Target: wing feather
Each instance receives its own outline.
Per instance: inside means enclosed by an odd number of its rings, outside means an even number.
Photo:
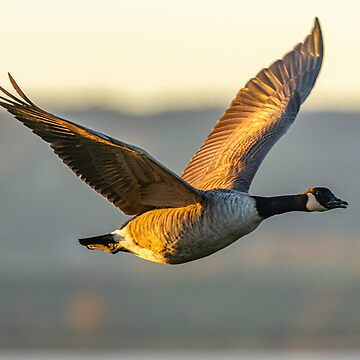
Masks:
[[[46,112],[33,103],[23,92],[9,73],[10,80],[14,88],[21,98],[15,96],[0,86],[0,90],[6,95],[1,97],[0,105],[6,109],[26,126],[48,143],[54,151],[73,171],[78,176],[95,190],[128,215],[134,215],[156,207],[175,207],[184,206],[201,201],[199,192],[144,151],[136,146],[130,145],[58,117]]]
[[[215,126],[204,143],[188,164],[182,175],[183,179],[199,189],[225,188],[234,189],[247,192],[258,168],[268,152],[276,142],[288,129],[295,119],[300,106],[311,92],[321,67],[323,55],[323,46],[320,25],[317,18],[311,33],[307,36],[304,42],[299,44],[281,60],[277,60],[268,68],[262,70],[241,89],[224,114]]]

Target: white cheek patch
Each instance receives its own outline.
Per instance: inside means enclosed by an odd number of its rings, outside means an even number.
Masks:
[[[316,211],[324,211],[329,210],[320,204],[316,198],[312,193],[309,193],[307,194],[308,198],[308,202],[307,200],[306,206],[307,210],[311,212]]]

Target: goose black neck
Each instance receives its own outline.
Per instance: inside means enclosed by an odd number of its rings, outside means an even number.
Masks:
[[[297,195],[290,195],[271,197],[262,197],[254,196],[256,203],[257,210],[260,216],[264,219],[276,215],[288,212],[295,211],[308,211],[306,207],[307,197],[305,194],[301,194]]]

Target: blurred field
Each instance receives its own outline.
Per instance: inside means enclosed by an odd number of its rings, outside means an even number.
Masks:
[[[220,359],[229,360],[321,360],[357,360],[359,357],[359,353],[350,351],[342,352],[331,351],[321,352],[308,352],[304,351],[296,352],[256,351],[244,351],[240,352],[232,351],[219,352],[215,351],[210,352],[204,351],[186,351],[169,352],[169,351],[158,352],[146,351],[113,351],[101,352],[57,351],[59,352],[49,351],[24,353],[18,352],[5,352],[0,355],[0,359],[9,360],[35,359],[38,360],[46,359],[57,360],[89,360],[101,358],[107,360],[121,359],[132,360],[178,360],[182,359],[191,360],[203,359],[214,360]]]
[[[295,125],[271,152],[255,178],[252,193],[270,195],[301,192],[311,186],[329,186],[338,196],[350,202],[350,209],[318,214],[288,214],[266,221],[258,230],[232,246],[208,258],[184,265],[168,267],[145,262],[127,254],[110,255],[91,252],[77,245],[76,238],[104,233],[120,225],[125,219],[118,211],[72,175],[39,139],[6,114],[0,113],[0,226],[1,230],[0,275],[0,349],[76,348],[81,349],[205,349],[358,349],[360,345],[360,280],[359,206],[360,150],[358,139],[360,131],[359,113],[308,113],[299,116]],[[218,109],[177,111],[144,116],[130,115],[97,109],[65,112],[63,116],[144,148],[179,174],[221,113]]]

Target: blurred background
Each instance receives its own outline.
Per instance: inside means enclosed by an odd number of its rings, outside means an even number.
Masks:
[[[8,70],[32,99],[46,110],[145,149],[171,169],[180,173],[238,90],[259,71],[290,50],[310,32],[315,15],[320,18],[325,40],[325,57],[322,70],[314,90],[288,134],[277,143],[262,165],[251,188],[252,193],[266,196],[301,192],[312,186],[326,186],[351,204],[348,209],[316,214],[295,213],[273,218],[247,237],[210,257],[183,265],[164,267],[126,254],[111,255],[88,251],[77,243],[78,238],[105,233],[119,226],[127,218],[73,175],[50,150],[48,146],[4,111],[0,115],[0,355],[7,351],[84,350],[173,352],[180,355],[183,350],[210,352],[282,350],[297,351],[357,351],[360,346],[360,204],[359,180],[360,176],[360,82],[357,68],[360,54],[358,16],[360,3],[348,0],[335,3],[305,0],[301,4],[284,1],[177,1],[153,0],[88,2],[84,0],[62,2],[2,0],[0,16],[2,54],[0,58],[1,84],[10,89],[6,74]]]

